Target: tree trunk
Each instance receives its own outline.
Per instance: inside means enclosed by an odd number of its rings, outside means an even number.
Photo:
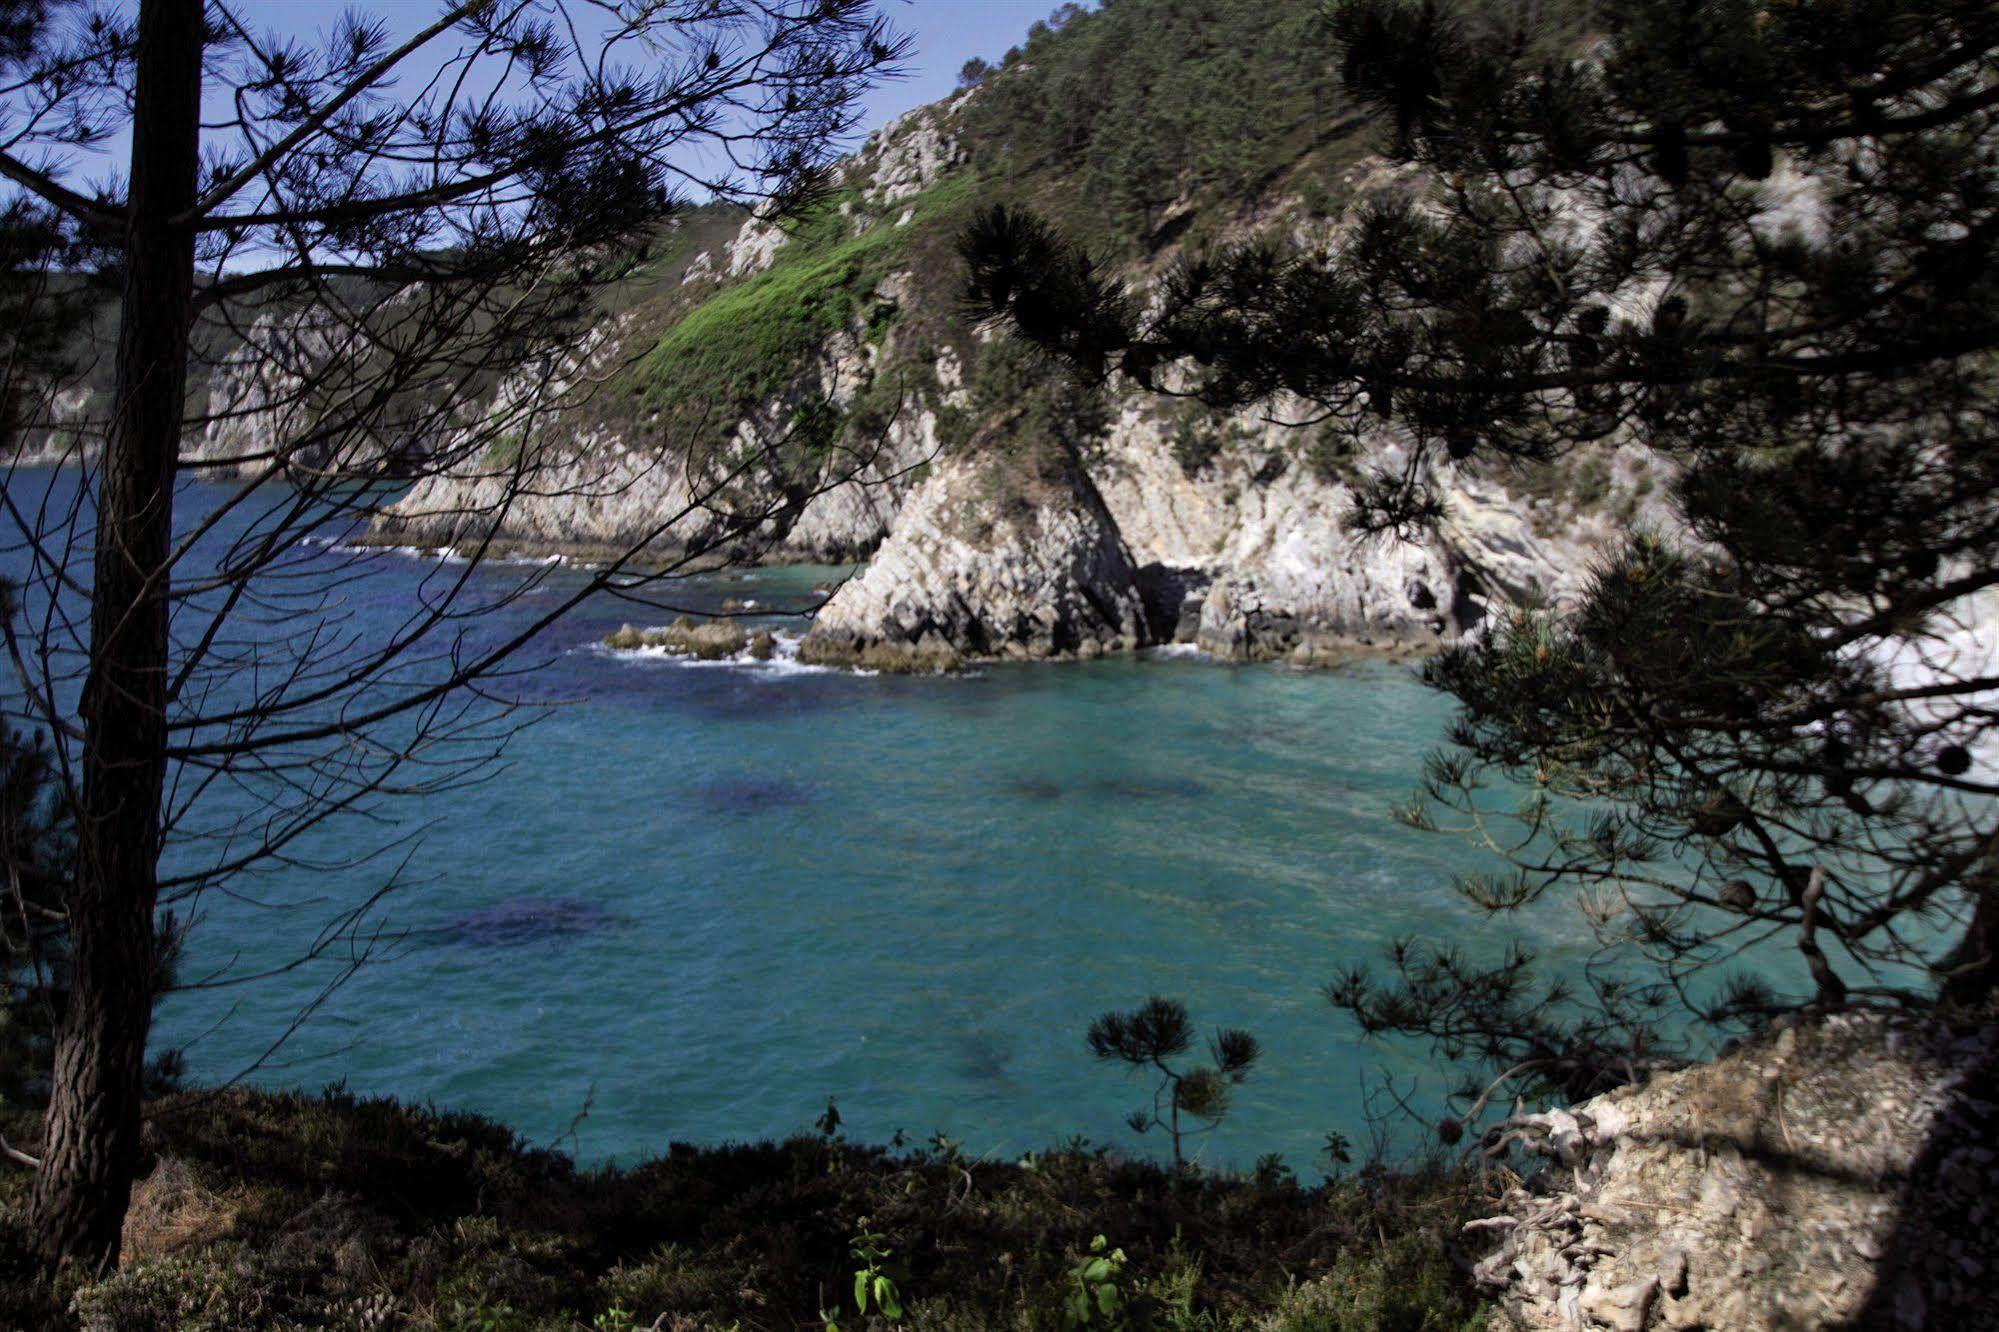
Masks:
[[[98,480],[89,666],[80,706],[83,730],[77,870],[68,905],[73,978],[57,1041],[43,1157],[32,1201],[33,1242],[46,1269],[72,1260],[94,1269],[115,1263],[138,1155],[144,1057],[155,987],[154,918],[165,762],[165,694],[168,658],[167,560],[192,311],[193,231],[182,221],[195,202],[203,29],[202,0],[143,0],[139,20],[130,184],[115,394]]]
[[[1972,883],[1976,898],[1966,933],[1940,967],[1944,974],[1942,993],[1947,1001],[1973,1009],[1989,1001],[1999,989],[1999,855],[1989,854]]]

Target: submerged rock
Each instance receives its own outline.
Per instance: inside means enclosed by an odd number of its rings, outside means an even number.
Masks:
[[[474,947],[513,947],[555,938],[615,930],[628,926],[630,920],[596,903],[578,899],[550,899],[528,898],[500,902],[456,916],[433,930],[423,932],[439,942]]]
[[[719,778],[701,785],[694,790],[701,804],[717,812],[735,814],[755,814],[774,809],[803,805],[812,798],[809,789],[801,784],[783,779],[750,777],[746,778]]]

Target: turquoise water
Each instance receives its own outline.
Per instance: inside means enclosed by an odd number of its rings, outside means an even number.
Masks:
[[[549,634],[533,693],[561,703],[512,744],[509,768],[483,786],[406,804],[397,831],[361,822],[326,828],[310,850],[340,860],[428,824],[380,918],[391,940],[250,1081],[382,1093],[485,1113],[590,1159],[629,1160],[672,1143],[779,1136],[808,1126],[831,1094],[855,1137],[948,1133],[974,1152],[1019,1153],[1079,1134],[1132,1152],[1164,1149],[1121,1124],[1150,1088],[1088,1058],[1081,1037],[1093,1015],[1158,992],[1184,999],[1201,1023],[1247,1026],[1268,1051],[1205,1152],[1210,1162],[1244,1164],[1271,1150],[1307,1171],[1327,1131],[1365,1140],[1361,1079],[1385,1067],[1435,1093],[1446,1083],[1417,1058],[1363,1042],[1317,987],[1402,933],[1496,948],[1504,938],[1449,893],[1451,871],[1489,866],[1460,841],[1393,823],[1449,713],[1402,668],[1367,666],[1323,674],[1175,657],[993,668],[963,680],[871,677],[774,665],[694,665],[595,645],[619,621],[665,618],[593,603]],[[330,911],[380,885],[385,865],[323,873],[287,869],[259,877],[242,897],[208,894],[181,973],[252,972],[288,960]],[[185,1049],[191,1078],[220,1081],[250,1065],[332,973],[312,967],[249,987],[172,995],[161,1004],[155,1046]],[[702,580],[681,598],[699,609],[731,596],[792,605],[825,570],[760,570]],[[385,552],[359,612],[383,621],[404,611],[435,558]],[[1529,925],[1555,960],[1579,958],[1587,939],[1577,912],[1554,905]],[[192,486],[180,502],[184,518],[213,505],[216,491]],[[9,490],[49,484],[52,473],[19,473]]]

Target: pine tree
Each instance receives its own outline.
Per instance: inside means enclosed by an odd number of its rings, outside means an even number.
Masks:
[[[114,1265],[139,1154],[145,1054],[166,909],[276,856],[310,828],[396,794],[444,789],[498,752],[508,706],[488,691],[532,634],[475,648],[456,624],[488,601],[457,587],[376,640],[332,628],[339,575],[306,589],[291,566],[307,534],[364,524],[397,486],[475,468],[499,493],[466,541],[484,555],[507,505],[532,486],[561,411],[597,382],[577,342],[604,286],[636,264],[693,194],[781,209],[814,193],[870,82],[898,67],[907,45],[866,0],[647,0],[642,4],[457,0],[381,20],[358,10],[331,16],[310,40],[265,30],[256,8],[225,0],[41,0],[0,5],[1,176],[95,256],[84,266],[116,290],[116,344],[103,412],[90,425],[89,502],[50,518],[11,504],[0,515],[29,557],[23,596],[88,598],[87,612],[35,615],[28,650],[11,653],[31,714],[59,750],[78,849],[63,895],[68,980],[30,1215],[42,1267]],[[191,574],[174,518],[181,440],[230,410],[189,387],[202,331],[217,330],[298,374],[273,426],[231,461],[246,475],[231,505],[258,515],[217,566]],[[190,793],[216,781],[259,793],[261,809],[219,836],[192,870],[162,872],[164,851],[189,842]],[[341,938],[361,957],[369,898],[299,945],[301,966]],[[131,148],[124,178],[86,177],[91,151],[123,138]],[[295,345],[321,338],[340,351],[293,368]],[[594,591],[627,579],[623,558],[592,573]],[[695,507],[730,495],[726,461]],[[33,380],[9,360],[0,367],[10,397]],[[288,634],[258,638],[254,622],[276,613]],[[548,622],[589,593],[552,597]],[[755,531],[769,514],[730,516]]]
[[[1185,1167],[1184,1141],[1190,1135],[1211,1132],[1227,1116],[1233,1088],[1243,1083],[1262,1053],[1259,1043],[1248,1031],[1237,1028],[1217,1028],[1209,1043],[1210,1064],[1189,1066],[1181,1060],[1192,1048],[1196,1036],[1187,1008],[1181,1002],[1154,995],[1130,1012],[1108,1011],[1092,1021],[1085,1041],[1092,1055],[1105,1062],[1120,1062],[1158,1077],[1150,1107],[1133,1112],[1125,1121],[1141,1135],[1156,1127],[1168,1133],[1175,1169]]]
[[[1965,0],[1614,1],[1531,31],[1506,8],[1347,0],[1331,12],[1347,89],[1379,114],[1387,152],[1423,168],[1405,190],[1352,202],[1329,252],[1265,241],[1183,259],[1145,303],[1034,216],[996,211],[964,236],[971,301],[1081,367],[1225,407],[1271,402],[1377,445],[1378,470],[1356,487],[1355,524],[1386,535],[1423,528],[1444,514],[1439,480],[1453,469],[1575,464],[1605,442],[1642,444],[1672,478],[1673,523],[1611,552],[1573,607],[1519,607],[1425,669],[1460,712],[1407,817],[1421,826],[1475,829],[1512,867],[1458,885],[1473,904],[1501,916],[1575,888],[1605,949],[1578,986],[1544,976],[1525,947],[1495,959],[1415,941],[1393,949],[1386,979],[1356,968],[1327,989],[1368,1031],[1412,1034],[1541,1090],[1580,1095],[1689,1052],[1689,1029],[1752,1027],[1788,1011],[1865,1003],[1987,1005],[1999,978],[1999,664],[1991,650],[1999,598],[1999,267],[1999,9]]]

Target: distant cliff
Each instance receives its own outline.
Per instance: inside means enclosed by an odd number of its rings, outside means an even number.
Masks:
[[[435,546],[494,536],[504,546],[594,554],[644,544],[665,559],[697,537],[712,541],[742,508],[707,504],[717,458],[757,460],[733,484],[769,517],[733,543],[740,558],[869,563],[824,608],[804,650],[810,659],[924,667],[961,658],[1083,656],[1188,641],[1222,657],[1324,662],[1362,651],[1416,651],[1454,640],[1498,607],[1565,593],[1614,529],[1659,515],[1643,460],[1609,451],[1554,473],[1463,475],[1450,482],[1447,520],[1419,541],[1363,540],[1345,528],[1350,478],[1396,455],[1390,436],[1351,456],[1283,414],[1227,416],[1118,384],[1087,393],[961,316],[954,236],[979,204],[1007,198],[1053,212],[1142,280],[1184,252],[1220,240],[1276,232],[1309,242],[1330,235],[1355,200],[1407,180],[1370,151],[1370,125],[1341,109],[1318,26],[1287,18],[1271,34],[1261,7],[1144,0],[1043,30],[980,85],[886,125],[840,168],[823,207],[783,227],[748,216],[728,235],[668,239],[662,257],[633,277],[636,297],[594,331],[600,356],[632,367],[542,460],[533,490],[495,519],[506,468],[426,482],[378,526],[377,540]],[[1202,101],[1201,81],[1235,77],[1254,114],[1225,116]]]
[[[1409,183],[1373,151],[1373,127],[1342,104],[1329,39],[1311,6],[1272,8],[1255,0],[1131,0],[1095,13],[1064,11],[970,89],[884,126],[834,172],[823,204],[785,223],[716,208],[697,209],[663,228],[651,255],[610,292],[564,367],[536,369],[590,384],[530,438],[412,487],[370,534],[376,542],[601,555],[638,548],[656,562],[717,542],[736,559],[869,564],[831,597],[805,650],[814,659],[925,667],[961,658],[1089,655],[1185,641],[1227,658],[1325,662],[1361,651],[1417,651],[1455,640],[1500,607],[1565,593],[1609,535],[1633,521],[1663,521],[1643,459],[1610,451],[1537,473],[1461,474],[1449,480],[1446,521],[1418,541],[1363,540],[1345,528],[1350,479],[1398,456],[1391,435],[1350,453],[1284,413],[1223,415],[1116,383],[1088,392],[962,315],[955,236],[980,205],[1003,199],[1035,206],[1143,282],[1177,258],[1219,241],[1273,233],[1311,244],[1335,233],[1356,200]],[[299,430],[313,406],[295,387],[342,344],[337,331],[305,323],[218,354],[204,387],[217,419],[187,444],[187,457],[220,468]],[[435,442],[395,436],[365,443],[382,468]],[[358,463],[299,454],[294,466]]]

